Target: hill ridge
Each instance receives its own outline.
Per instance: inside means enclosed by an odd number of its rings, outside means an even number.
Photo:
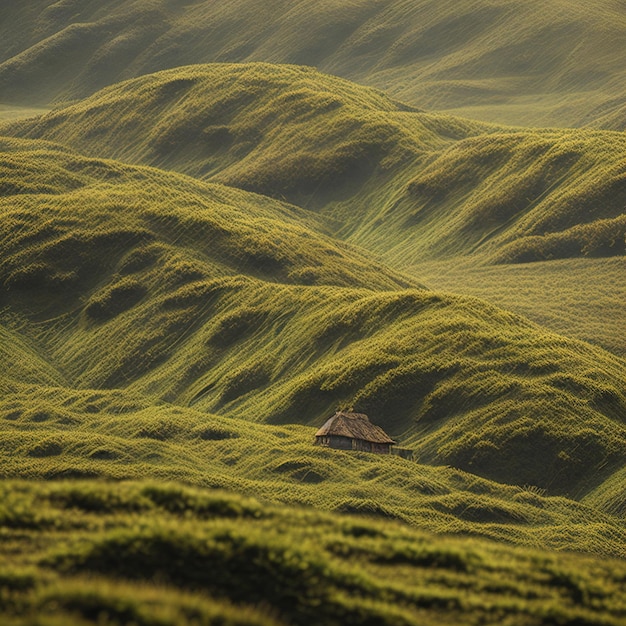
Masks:
[[[378,92],[307,69],[290,66],[219,64],[176,68],[113,86],[76,105],[35,118],[1,125],[0,133],[57,141],[98,157],[106,156],[175,170],[285,200],[331,218],[337,224],[335,233],[371,250],[398,266],[448,257],[478,255],[493,263],[531,262],[554,258],[623,255],[625,230],[624,135],[613,131],[500,128],[447,116],[399,111],[397,105]]]

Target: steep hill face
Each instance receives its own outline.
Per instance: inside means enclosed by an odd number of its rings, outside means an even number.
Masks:
[[[28,103],[82,97],[116,81],[189,63],[263,61],[312,65],[327,72],[386,89],[399,98],[430,109],[453,109],[466,115],[507,123],[568,126],[585,123],[589,115],[624,95],[623,55],[626,38],[626,17],[620,0],[599,0],[589,5],[570,0],[517,2],[510,0],[469,2],[356,0],[323,2],[274,0],[260,4],[252,0],[218,3],[200,0],[183,6],[166,0],[112,0],[92,2],[41,0],[22,4],[3,0],[0,36],[0,92],[7,101]]]
[[[83,157],[38,141],[4,140],[0,275],[5,326],[51,366],[33,366],[37,380],[61,372],[68,385],[81,388],[122,388],[159,399],[253,422],[316,424],[338,405],[353,406],[371,414],[387,431],[414,446],[422,462],[450,464],[504,482],[538,485],[555,493],[580,494],[600,483],[619,467],[626,453],[624,362],[601,350],[549,334],[529,322],[476,300],[423,290],[359,252],[320,234],[314,223],[305,229],[295,209],[266,198],[174,174]]]
[[[493,263],[513,263],[582,256],[624,255],[626,228],[626,139],[623,133],[604,131],[504,129],[455,118],[412,111],[377,92],[306,68],[260,64],[188,66],[154,74],[111,87],[74,106],[1,127],[4,133],[61,142],[92,155],[177,169],[186,173],[290,201],[332,218],[334,234],[375,251],[398,266],[465,255],[477,255]]]

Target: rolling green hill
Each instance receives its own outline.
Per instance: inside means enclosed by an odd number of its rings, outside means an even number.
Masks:
[[[626,357],[626,337],[623,332],[626,303],[626,258],[619,256],[605,259],[591,258],[556,260],[522,264],[488,265],[473,263],[467,258],[457,258],[440,262],[421,263],[412,270],[426,283],[446,291],[476,296],[500,307],[524,316],[558,333],[596,344],[622,357]]]
[[[317,223],[296,209],[261,196],[158,170],[84,157],[39,141],[4,140],[0,276],[7,332],[19,332],[26,346],[43,356],[31,368],[38,376],[59,371],[71,386],[82,388],[125,388],[177,404],[254,422],[317,424],[338,405],[355,406],[371,414],[384,427],[413,446],[422,462],[449,464],[503,482],[537,485],[553,493],[580,495],[600,484],[622,465],[626,447],[624,361],[601,350],[548,333],[528,321],[474,299],[429,291],[371,261],[365,254],[320,234]]]
[[[304,68],[253,64],[240,66],[227,64],[183,68],[152,75],[109,88],[76,105],[34,119],[3,125],[2,132],[59,141],[94,156],[105,156],[176,169],[192,175],[289,200],[322,217],[330,233],[375,252],[386,261],[419,277],[424,263],[430,286],[489,298],[561,333],[589,341],[622,355],[620,309],[623,305],[624,280],[603,258],[624,255],[625,228],[624,133],[574,130],[527,130],[490,126],[457,118],[415,111],[372,90]],[[534,266],[532,283],[523,299],[509,288],[507,276],[528,274],[530,261],[543,264]],[[508,269],[492,267],[453,282],[450,265],[457,271],[486,264],[508,264]],[[560,298],[551,305],[556,292],[544,286],[557,283]],[[578,278],[572,282],[566,268],[575,266]],[[581,258],[585,260],[553,264],[554,259]],[[617,316],[604,314],[617,307]]]
[[[408,115],[409,108],[393,101],[382,93],[302,67],[259,64],[240,65],[226,64],[179,68],[115,85],[76,105],[51,112],[47,115],[6,126],[7,132],[58,141],[91,155],[179,170],[196,177],[206,178],[219,173],[222,179],[252,190],[286,197],[305,205],[310,198],[319,207],[318,195],[330,194],[326,201],[353,194],[363,180],[374,175],[376,180],[368,186],[374,189],[383,182],[376,168],[382,164],[393,173],[398,166],[450,142],[437,133],[437,121],[424,125],[427,116]],[[460,120],[457,127],[444,130],[465,135],[483,126]]]
[[[314,429],[298,425],[265,425],[162,402],[127,389],[76,390],[75,388],[23,384],[16,384],[0,403],[0,474],[4,479],[47,480],[146,480],[176,481],[206,489],[223,489],[270,502],[397,521],[439,533],[477,536],[518,546],[592,553],[618,557],[625,557],[626,528],[612,499],[583,504],[561,497],[550,497],[538,487],[503,485],[451,467],[425,465],[392,456],[385,457],[331,450],[312,445]],[[605,483],[587,497],[589,501],[608,491]]]
[[[170,168],[290,201],[333,218],[333,232],[376,253],[397,266],[463,255],[478,255],[493,263],[514,263],[583,256],[624,255],[626,233],[624,156],[626,152],[625,134],[606,131],[505,129],[409,110],[377,92],[304,68],[279,66],[230,64],[185,67],[150,75],[109,88],[80,103],[40,117],[6,124],[0,129],[3,133],[57,141],[91,155]]]
[[[9,626],[341,626],[493,625],[512,626],[626,626],[626,345],[622,336],[626,301],[625,1],[401,0],[235,0],[221,3],[210,0],[0,0],[0,358],[0,622]],[[315,429],[338,408],[365,412],[413,455],[406,458],[313,446]]]
[[[170,260],[171,281],[183,282],[202,277],[186,268],[194,259],[176,264],[174,257],[177,233],[189,232],[205,252],[204,261],[213,273],[223,276],[239,272],[298,283],[397,288],[417,284],[402,277],[347,244],[338,245],[331,237],[317,231],[325,227],[314,216],[287,204],[220,185],[207,185],[188,178],[148,169],[128,167],[120,163],[86,158],[49,143],[7,139],[2,142],[2,201],[5,218],[4,223],[3,271],[8,282],[49,289],[74,289],[97,284],[102,271],[115,266],[129,247],[143,245],[147,250],[122,263],[122,274],[129,275],[160,260]],[[32,250],[26,246],[32,243],[36,254],[32,267],[25,262]],[[158,246],[159,233],[170,245]],[[76,258],[65,254],[75,247]],[[50,304],[48,292],[40,301]]]
[[[36,0],[24,4],[3,0],[0,30],[0,93],[6,102],[28,104],[83,97],[120,80],[168,68],[195,63],[261,61],[312,65],[324,71],[387,90],[398,98],[429,109],[450,109],[467,116],[510,124],[568,126],[603,120],[603,112],[623,96],[626,19],[621,0],[597,0],[592,5],[568,0],[516,2],[512,0],[439,1],[332,0],[325,2],[274,0],[260,4],[251,0],[237,0],[224,4],[204,0],[182,5],[165,0],[110,0],[103,2]],[[615,128],[615,121],[606,120],[607,128]]]

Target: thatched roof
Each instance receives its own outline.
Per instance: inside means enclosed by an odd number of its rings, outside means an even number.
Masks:
[[[340,411],[325,422],[325,424],[317,431],[316,436],[327,436],[331,435],[348,437],[349,438],[362,440],[374,443],[387,444],[396,444],[381,428],[371,423],[366,415],[357,413]]]

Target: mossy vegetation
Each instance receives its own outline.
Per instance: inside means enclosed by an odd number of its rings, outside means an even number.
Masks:
[[[376,252],[398,267],[459,256],[480,257],[483,262],[516,264],[566,258],[622,256],[625,252],[624,171],[625,142],[623,133],[582,130],[501,128],[406,109],[380,93],[306,68],[260,64],[221,64],[181,68],[143,77],[103,90],[85,101],[40,117],[3,126],[2,133],[61,142],[89,154],[176,169],[185,173],[286,200],[327,217],[334,234]],[[214,141],[217,128],[220,135],[229,141]]]
[[[45,193],[17,193],[5,196],[1,264],[7,333],[19,333],[24,345],[42,356],[31,368],[34,384],[45,371],[62,373],[67,385],[82,388],[127,389],[166,401],[253,422],[317,424],[338,406],[355,406],[414,449],[421,462],[450,464],[500,482],[537,485],[553,494],[578,496],[599,485],[620,467],[626,451],[625,394],[622,360],[594,347],[548,334],[527,321],[477,300],[427,290],[371,261],[364,252],[342,246],[320,232],[324,224],[292,207],[255,195],[156,170],[85,158],[72,153],[34,148],[39,142],[6,140],[6,181],[35,180]],[[92,451],[96,456],[127,457],[119,445]],[[44,165],[53,160],[56,170]]]
[[[312,446],[314,429],[297,425],[272,426],[254,423],[164,403],[156,404],[153,398],[128,391],[77,391],[56,387],[17,386],[0,404],[1,477],[35,480],[82,479],[182,481],[203,488],[220,488],[269,502],[311,507],[315,509],[402,521],[407,525],[441,533],[478,536],[517,545],[622,556],[626,530],[610,502],[586,505],[560,497],[550,497],[538,487],[502,485],[450,467],[426,465],[397,457],[335,451]],[[122,510],[146,511],[118,493],[114,482],[101,495],[68,488],[66,508],[78,507],[95,513],[109,506]],[[13,510],[8,506],[4,514],[7,520],[22,516],[36,526],[38,513],[25,507]],[[160,502],[178,489],[153,486],[149,497]],[[186,508],[187,495],[165,504],[172,513]],[[210,515],[209,504],[200,504],[206,496],[197,495],[196,515]],[[256,516],[254,507],[244,515]]]
[[[184,625],[189,624],[265,625],[297,624],[475,624],[559,624],[576,623],[616,625],[622,623],[625,565],[620,561],[507,547],[477,539],[440,537],[389,521],[325,513],[311,509],[272,505],[223,491],[198,489],[171,483],[137,482],[54,482],[38,483],[4,482],[0,524],[3,540],[0,552],[6,565],[0,578],[2,620],[11,624],[71,623]],[[52,621],[31,618],[38,613]],[[24,514],[36,509],[36,517]]]

